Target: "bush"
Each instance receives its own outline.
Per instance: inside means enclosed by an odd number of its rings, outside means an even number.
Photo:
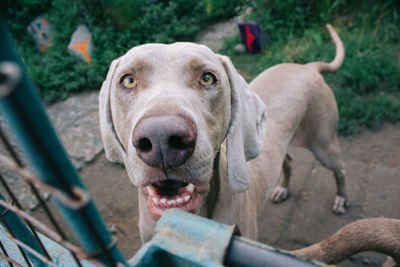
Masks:
[[[239,67],[249,81],[258,74],[269,67],[283,62],[306,63],[314,61],[324,61],[329,62],[334,59],[335,48],[325,27],[325,23],[332,23],[343,41],[346,51],[346,56],[342,67],[334,73],[324,75],[328,83],[333,90],[337,99],[340,117],[339,124],[339,133],[346,135],[355,133],[364,127],[376,128],[384,121],[396,122],[400,121],[400,70],[399,66],[400,36],[400,2],[392,1],[309,0],[267,1],[256,0],[247,2],[256,10],[249,18],[263,26],[261,27],[269,32],[271,40],[264,54],[258,55],[236,54],[233,48],[235,43],[240,42],[239,38],[227,42],[227,49],[222,52],[230,55],[235,65]]]
[[[6,23],[14,38],[21,55],[36,85],[43,100],[48,103],[67,97],[71,93],[86,90],[99,89],[111,61],[136,45],[151,42],[158,42],[169,43],[177,41],[190,41],[204,27],[211,21],[234,15],[240,5],[241,0],[208,0],[204,1],[190,0],[154,0],[146,1],[132,0],[118,1],[104,0],[75,0],[71,1],[59,0],[21,0],[17,1],[7,0],[0,3],[1,16],[5,18]],[[92,53],[92,64],[88,65],[68,53],[67,46],[73,33],[79,24],[86,24],[92,34],[94,49]],[[53,30],[54,46],[48,49],[45,54],[40,53],[36,47],[32,38],[27,31],[27,26],[36,16],[45,14]]]
[[[342,0],[336,0],[332,3],[328,0],[323,1],[317,0],[285,0],[287,1],[271,0],[267,1],[263,0],[251,0],[247,2],[253,7],[254,11],[252,18],[254,18],[262,27],[270,32],[273,40],[282,39],[286,36],[293,38],[293,36],[301,36],[304,30],[313,27],[315,23],[319,23],[325,20],[334,12],[335,8]]]

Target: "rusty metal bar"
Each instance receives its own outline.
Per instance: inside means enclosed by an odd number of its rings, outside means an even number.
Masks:
[[[38,220],[27,213],[26,212],[11,205],[5,201],[0,199],[0,206],[1,206],[8,209],[17,214],[21,217],[28,221],[49,238],[58,243],[77,254],[82,258],[86,258],[88,257],[85,252],[83,252],[80,248],[76,247],[67,241],[63,240],[61,236],[60,236]]]
[[[0,242],[0,247],[3,253],[2,257],[6,260],[8,261],[10,267],[14,266],[12,264],[12,259],[10,259],[6,250],[1,241]],[[1,216],[3,216],[2,214]]]
[[[18,208],[22,209],[22,207],[15,195],[13,193],[11,189],[6,182],[1,173],[0,174],[0,181],[12,199],[12,200]],[[50,261],[51,259],[51,258],[41,241],[38,237],[33,226],[28,222],[26,222],[26,223],[28,227],[31,231],[35,238],[40,248],[39,252],[40,250]],[[37,246],[33,244],[37,243],[33,241],[30,242],[34,242],[31,244],[36,247]],[[1,194],[0,195],[0,199],[2,199]]]
[[[21,254],[25,261],[28,266],[32,266],[28,258],[27,257],[26,253],[24,251],[21,247],[22,246],[17,245],[18,248]],[[13,236],[13,232],[11,228],[9,226],[6,220],[1,216],[0,217],[1,222],[4,226],[9,232],[11,236]],[[40,261],[37,261],[38,264],[41,265]]]
[[[32,191],[39,201],[39,205],[42,207],[50,221],[56,231],[60,236],[63,240],[67,240],[67,238],[66,236],[50,211],[49,207],[47,205],[40,195],[40,194],[34,185],[35,184],[29,183],[28,183]],[[70,252],[74,260],[78,267],[81,267],[82,265],[76,254],[71,251]]]
[[[78,208],[86,204],[89,198],[88,195],[79,188],[74,189],[74,191],[80,200],[72,199],[65,195],[62,191],[58,190],[53,187],[42,182],[32,173],[27,169],[19,167],[17,162],[22,162],[20,161],[12,161],[0,153],[0,162],[10,169],[14,170],[24,178],[28,184],[32,186],[32,189],[36,191],[38,196],[39,194],[35,186],[36,185],[41,188],[50,193],[66,205],[72,208]],[[88,259],[97,264],[100,264],[96,261],[91,259],[99,254],[101,251],[94,252],[90,255],[88,255],[78,249],[68,242],[65,235],[54,219],[44,201],[42,205],[47,211],[51,218],[53,218],[55,224],[58,228],[58,236],[48,230],[49,228],[23,211],[21,207],[14,208],[7,203],[0,200],[0,205],[8,208],[7,211],[10,209],[19,215],[30,224],[34,225],[44,233],[48,235],[50,238],[69,249],[74,259],[78,266],[82,266],[75,254],[79,254],[81,258]],[[113,241],[107,249],[111,248],[116,244]],[[13,151],[15,156],[17,157],[16,153]],[[5,184],[6,188],[7,184]]]
[[[14,267],[12,266],[14,265],[18,267],[24,267],[18,263],[10,258],[6,255],[0,254],[0,258],[1,257],[8,262],[10,267]]]
[[[14,242],[17,246],[22,248],[32,254],[40,260],[41,260],[43,264],[42,265],[44,266],[49,265],[55,267],[59,267],[51,261],[50,260],[39,253],[34,249],[24,243],[17,238],[15,238],[13,234],[9,233],[8,235],[7,232],[0,228],[0,232],[2,232],[10,241]],[[30,263],[29,266],[31,266]],[[36,263],[35,266],[36,267]]]
[[[67,240],[66,236],[59,225],[58,224],[50,210],[32,181],[26,180],[28,181],[26,181],[29,186],[39,202],[39,205],[42,207],[50,221],[53,226],[61,237],[65,240]],[[22,161],[4,134],[0,126],[0,138],[5,146],[7,150],[10,154],[15,162],[14,166],[15,165],[17,165],[19,169],[24,168]],[[73,257],[76,264],[80,267],[82,266],[79,259],[77,257],[73,252],[71,252],[72,256]],[[39,182],[41,180],[35,179]]]
[[[33,226],[26,220],[26,225],[15,214],[6,212],[5,214],[2,208],[0,211],[2,214],[0,217],[3,224],[11,234],[28,244],[33,248],[47,257],[51,262],[51,258],[38,237]],[[16,205],[21,208],[17,198],[15,197],[5,181],[2,175],[0,173],[0,180],[6,190],[11,196]],[[41,265],[34,256],[30,256],[32,261],[39,266]],[[5,201],[4,197],[0,193],[0,201]],[[25,259],[25,253],[22,252]],[[29,229],[25,226],[28,225]]]
[[[43,190],[48,192],[64,205],[72,209],[78,209],[83,207],[90,201],[90,197],[88,193],[82,189],[78,187],[73,187],[72,190],[74,197],[71,197],[67,195],[62,191],[50,185],[43,182],[39,179],[28,169],[19,167],[16,163],[0,153],[0,162],[10,169],[18,173],[28,184],[30,183],[35,185]]]
[[[71,198],[76,198],[76,188],[82,189],[81,193],[87,191],[75,169],[69,159],[64,149],[59,141],[30,80],[3,24],[0,23],[0,76],[4,77],[0,81],[0,109],[6,122],[10,125],[13,135],[31,164],[34,171],[43,182],[63,192]],[[113,266],[119,264],[128,265],[117,246],[110,246],[114,241],[94,203],[90,200],[83,206],[79,208],[73,208],[66,206],[54,199],[55,204],[66,222],[85,251],[89,254],[102,250],[95,258],[107,265]]]
[[[96,265],[101,265],[99,261],[95,260],[91,255],[87,254],[80,248],[76,246],[64,239],[57,233],[53,231],[44,224],[24,211],[19,209],[3,200],[0,199],[0,206],[5,208],[17,214],[22,218],[28,221],[42,233],[47,237],[53,241],[61,245],[70,251],[78,256],[82,259],[86,259],[90,261]],[[111,243],[114,244],[115,242]]]

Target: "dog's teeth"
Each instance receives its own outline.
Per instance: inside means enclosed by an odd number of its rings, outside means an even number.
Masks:
[[[155,190],[154,186],[150,185],[146,186],[147,190],[150,195],[154,195]]]
[[[169,205],[177,204],[176,203],[176,201],[174,200],[170,200],[166,203]]]
[[[177,198],[177,200],[175,200],[179,203],[182,203],[183,201],[183,199],[181,198]]]
[[[160,201],[160,203],[165,204],[167,202],[166,198],[162,198]]]
[[[186,189],[190,191],[192,193],[194,191],[195,185],[194,185],[191,183],[189,183],[186,187]]]
[[[158,204],[158,198],[154,198],[156,197],[152,198],[152,201],[156,204]]]
[[[190,198],[189,194],[188,196],[187,194],[184,198],[185,201],[188,201]]]

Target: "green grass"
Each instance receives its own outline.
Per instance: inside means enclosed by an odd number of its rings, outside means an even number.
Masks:
[[[333,90],[336,97],[339,109],[339,133],[345,135],[355,134],[364,128],[378,129],[383,121],[388,121],[394,123],[400,121],[400,66],[399,62],[400,52],[400,7],[396,2],[369,1],[351,2],[355,5],[350,5],[348,1],[283,1],[269,1],[272,11],[253,13],[251,19],[262,25],[263,28],[268,30],[271,40],[262,55],[239,54],[234,52],[234,45],[240,42],[239,37],[227,41],[226,49],[221,52],[230,56],[233,62],[248,81],[252,80],[256,75],[271,66],[285,62],[306,63],[314,61],[330,61],[334,59],[335,48],[325,27],[325,23],[331,23],[335,27],[345,46],[346,52],[344,63],[340,69],[334,73],[324,74],[325,79]],[[327,5],[331,13],[324,12],[312,19],[308,19],[307,12],[312,12],[321,7],[326,9]],[[296,6],[298,11],[293,12],[291,18],[286,10],[296,10],[296,8],[288,6],[288,2]],[[258,8],[263,1],[253,1]],[[287,18],[286,23],[280,18]],[[300,5],[306,2],[310,5]]]

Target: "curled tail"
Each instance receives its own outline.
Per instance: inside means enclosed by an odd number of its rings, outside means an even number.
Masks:
[[[392,257],[396,263],[400,266],[400,220],[396,219],[380,218],[373,218],[369,219],[365,219],[354,222],[345,226],[329,238],[311,246],[290,252],[298,256],[302,256],[306,258],[318,260],[330,264],[335,264],[357,253],[365,251],[372,251],[379,252]]]
[[[337,70],[342,64],[345,56],[343,43],[342,42],[340,38],[334,29],[330,24],[327,24],[326,26],[335,45],[336,49],[336,55],[333,61],[329,63],[323,62],[315,62],[306,64],[314,67],[320,72],[331,72]]]

